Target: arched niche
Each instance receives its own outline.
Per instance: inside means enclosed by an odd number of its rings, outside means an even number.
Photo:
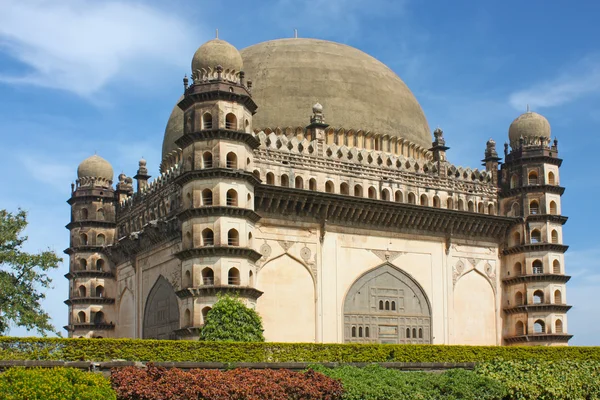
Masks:
[[[173,331],[180,328],[180,318],[178,300],[171,284],[161,275],[152,288],[148,296],[144,310],[143,332],[142,334],[144,339],[176,339]]]
[[[125,288],[121,295],[119,302],[118,316],[117,333],[117,337],[130,338],[135,338],[135,306],[133,293],[127,288]]]
[[[357,279],[348,291],[344,303],[344,342],[397,343],[431,343],[431,307],[428,299],[421,286],[407,273],[390,264],[386,263],[366,273]],[[362,327],[363,336],[360,335]],[[369,332],[368,338],[365,333]]]

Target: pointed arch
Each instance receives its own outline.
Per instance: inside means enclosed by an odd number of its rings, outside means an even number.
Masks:
[[[349,288],[345,296],[343,305],[344,319],[344,342],[364,342],[362,341],[385,343],[431,343],[431,305],[425,291],[417,281],[408,273],[388,262],[377,266],[360,275]],[[382,329],[374,332],[368,340],[351,337],[351,326],[359,319],[363,325],[391,325],[398,327],[394,329]],[[423,329],[423,339],[416,337],[409,341],[402,333],[407,326]],[[379,309],[373,309],[371,305],[379,304]]]
[[[179,329],[180,325],[180,316],[178,299],[172,286],[161,274],[153,286],[149,293],[145,304],[142,337],[145,339],[175,339],[174,330]]]
[[[125,287],[119,296],[118,323],[116,326],[116,332],[118,337],[125,338],[131,338],[135,337],[135,305],[133,292],[127,287]]]

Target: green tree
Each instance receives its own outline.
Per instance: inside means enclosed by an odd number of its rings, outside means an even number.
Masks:
[[[23,327],[29,330],[34,329],[43,335],[55,330],[50,321],[50,316],[41,308],[41,300],[45,298],[43,290],[50,287],[51,279],[46,275],[49,270],[57,268],[62,259],[53,252],[49,250],[33,254],[23,251],[22,247],[28,238],[22,234],[27,225],[27,213],[21,209],[15,214],[0,209],[0,335],[7,333],[10,323]]]
[[[264,342],[262,322],[261,318],[256,311],[247,307],[239,298],[228,295],[219,295],[219,299],[207,314],[204,326],[201,331],[200,340],[209,341],[226,341],[249,342]]]

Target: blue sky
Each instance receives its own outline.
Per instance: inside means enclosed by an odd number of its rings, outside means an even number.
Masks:
[[[568,315],[573,345],[600,345],[600,320],[596,319],[600,286],[600,248],[594,233],[599,221],[595,201],[600,191],[600,180],[593,177],[595,154],[600,144],[600,49],[598,45],[600,2],[518,1],[327,0],[187,1],[0,0],[0,169],[0,207],[15,211],[20,207],[29,211],[28,250],[51,248],[61,253],[68,245],[69,207],[66,203],[79,161],[96,152],[111,162],[117,173],[135,174],[139,158],[146,157],[151,174],[157,175],[164,127],[172,108],[182,91],[181,80],[197,47],[213,37],[217,27],[221,38],[240,48],[266,40],[291,37],[295,27],[301,37],[314,37],[345,43],[367,52],[392,68],[409,86],[421,104],[431,127],[443,127],[451,161],[457,165],[479,167],[487,139],[494,138],[502,149],[510,122],[526,109],[526,105],[548,117],[562,157],[561,182],[567,189],[563,199],[563,212],[570,217],[564,232],[565,243],[571,245],[566,257],[566,272],[573,276],[567,287],[567,301],[574,306]],[[45,304],[58,328],[66,324],[67,263],[52,274],[55,288],[47,293]],[[12,329],[12,334],[27,334],[21,329]]]

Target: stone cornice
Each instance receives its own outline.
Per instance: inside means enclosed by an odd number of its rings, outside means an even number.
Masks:
[[[224,81],[212,80],[208,82],[194,82],[185,92],[185,97],[178,104],[183,111],[197,102],[220,100],[235,102],[243,104],[253,115],[256,112],[257,106],[246,88],[236,83]]]
[[[504,190],[499,191],[499,198],[505,198],[514,196],[522,194],[533,193],[538,193],[540,192],[561,195],[564,193],[565,189],[564,187],[553,185],[528,185],[515,188]]]
[[[525,305],[521,305],[509,307],[504,307],[504,312],[507,314],[525,313],[536,312],[547,312],[566,313],[573,306],[564,304],[529,304]]]
[[[251,173],[243,170],[223,168],[208,168],[203,170],[188,171],[183,173],[176,178],[175,182],[181,186],[196,179],[224,178],[229,179],[239,179],[244,180],[253,185],[257,185],[262,182]]]
[[[184,210],[178,214],[179,221],[185,221],[197,217],[220,216],[226,216],[243,218],[254,223],[260,220],[261,216],[254,211],[250,209],[228,206],[206,206]]]
[[[68,331],[83,330],[114,330],[116,324],[112,323],[75,323],[63,327]]]
[[[520,218],[513,218],[438,208],[402,203],[297,189],[266,185],[260,185],[255,190],[255,208],[260,213],[299,217],[321,223],[360,226],[377,229],[383,228],[398,231],[416,230],[436,235],[463,237],[484,237],[497,239],[504,238],[506,231],[510,226],[519,222]]]
[[[549,222],[558,223],[562,225],[563,225],[567,222],[568,218],[568,217],[560,215],[544,214],[536,214],[532,215],[528,215],[525,220],[528,222]]]
[[[72,205],[76,203],[81,202],[101,201],[104,203],[112,203],[116,202],[116,197],[112,189],[94,189],[94,191],[100,192],[103,194],[97,193],[87,193],[79,195],[75,191],[72,195],[67,201],[68,205]],[[79,191],[83,189],[78,189]]]
[[[205,246],[197,248],[187,249],[175,253],[175,256],[181,260],[185,260],[200,257],[221,257],[244,258],[249,259],[253,262],[257,261],[263,256],[255,250],[249,248],[234,246]]]
[[[511,344],[531,342],[556,342],[565,343],[569,341],[574,335],[558,333],[553,334],[549,333],[541,333],[539,334],[534,334],[515,336],[505,336],[504,339],[507,344]]]
[[[534,243],[532,244],[525,244],[517,246],[510,247],[503,250],[503,255],[511,255],[525,253],[543,251],[548,252],[552,252],[565,253],[569,246],[560,244],[548,243]]]
[[[182,149],[195,142],[209,140],[226,140],[242,142],[249,146],[253,150],[260,146],[260,141],[250,134],[241,131],[225,129],[211,129],[209,130],[203,130],[187,133],[180,137],[174,142]]]
[[[114,304],[115,300],[114,298],[102,297],[71,297],[63,302],[68,305],[81,304]]]
[[[84,220],[80,221],[73,221],[66,225],[65,227],[70,230],[76,228],[108,228],[106,229],[116,228],[116,222],[103,221],[95,220]]]
[[[80,246],[73,246],[66,249],[64,251],[65,254],[70,255],[74,254],[78,252],[83,252],[87,253],[94,252],[101,252],[106,249],[106,246],[83,245],[82,245]]]
[[[559,167],[561,166],[563,160],[555,156],[557,153],[557,151],[547,150],[549,149],[544,149],[533,152],[529,151],[518,152],[520,151],[514,151],[507,155],[506,159],[504,164],[508,167],[517,165],[537,163],[544,164],[548,164],[555,165]]]
[[[567,275],[553,274],[534,274],[532,275],[521,275],[502,279],[503,284],[509,285],[526,283],[539,282],[544,282],[567,283],[571,277]]]
[[[207,285],[188,288],[177,291],[176,293],[179,298],[183,298],[209,296],[215,296],[219,293],[226,293],[237,294],[243,297],[248,297],[256,300],[264,293],[256,288],[246,286],[224,285]]]
[[[115,274],[111,272],[86,270],[82,270],[80,271],[72,271],[64,275],[66,279],[87,278],[108,278],[113,279],[115,278]]]

